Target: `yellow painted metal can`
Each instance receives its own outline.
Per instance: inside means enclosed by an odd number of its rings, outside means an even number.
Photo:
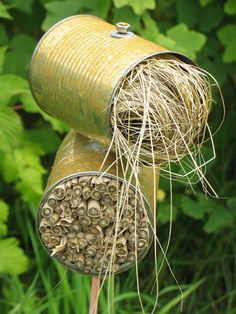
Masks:
[[[118,179],[122,181],[124,178],[120,167],[118,167],[118,172],[117,174],[116,162],[116,157],[114,153],[110,152],[105,160],[106,151],[102,145],[93,140],[91,140],[78,133],[74,130],[70,130],[64,139],[57,153],[47,184],[45,193],[46,193],[61,181],[76,175],[93,175],[97,174],[101,175],[103,171],[106,171],[105,175],[107,175],[116,178],[118,173]],[[147,201],[148,207],[153,208],[154,200],[154,195],[158,193],[154,189],[153,183],[154,177],[153,167],[143,167],[139,176],[139,179],[142,192]],[[159,173],[159,168],[155,168],[155,175],[158,185]],[[103,167],[101,168],[102,163]],[[134,186],[135,182],[133,182]]]
[[[95,16],[83,15],[77,15],[65,19],[55,25],[42,37],[35,50],[32,60],[30,74],[30,82],[32,93],[40,108],[50,115],[64,121],[71,127],[88,137],[95,140],[108,147],[111,141],[110,111],[114,95],[120,84],[132,68],[144,60],[157,55],[169,53],[173,54],[185,62],[192,63],[190,59],[178,53],[169,51],[167,49],[133,34],[127,36],[121,32],[114,36],[116,31],[114,26]]]
[[[100,176],[103,172],[103,170],[107,170],[103,177],[109,180],[117,180],[122,184],[127,184],[120,171],[117,172],[117,168],[115,163],[115,154],[110,152],[101,170],[101,166],[105,158],[106,152],[101,144],[87,138],[73,130],[71,130],[64,139],[57,153],[47,185],[44,195],[40,203],[38,211],[37,226],[38,233],[44,247],[49,254],[54,256],[58,261],[67,266],[71,270],[84,272],[77,268],[75,263],[66,262],[62,260],[63,255],[53,254],[52,246],[45,244],[45,236],[49,235],[47,241],[59,239],[54,234],[50,233],[52,229],[58,228],[57,221],[50,223],[50,219],[58,219],[59,213],[57,208],[64,208],[64,214],[61,216],[63,221],[67,223],[66,228],[70,228],[69,224],[73,223],[73,219],[69,221],[70,217],[66,216],[66,205],[61,203],[54,206],[50,204],[54,210],[53,217],[45,217],[43,213],[46,204],[49,204],[50,195],[58,199],[54,191],[60,187],[76,180],[77,182],[82,178]],[[142,188],[146,217],[153,226],[153,212],[152,207],[154,191],[153,190],[153,173],[150,168],[144,167],[140,176],[140,181]],[[148,245],[139,255],[138,260],[142,259],[147,253],[152,241],[153,233],[150,226]],[[123,263],[115,273],[122,272],[134,266],[134,261],[128,261]],[[87,273],[93,275],[97,275],[100,273],[92,270]],[[135,192],[135,184],[130,186]],[[79,210],[79,206],[75,205],[75,211]],[[158,169],[156,169],[156,176],[158,179]],[[39,230],[44,227],[43,233]],[[68,196],[64,196],[63,199],[66,200]],[[41,226],[44,222],[47,226]],[[68,190],[74,189],[69,186]],[[57,244],[56,248],[62,244]],[[78,213],[78,220],[80,218]]]

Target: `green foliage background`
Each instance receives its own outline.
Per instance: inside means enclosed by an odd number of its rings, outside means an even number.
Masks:
[[[50,259],[42,249],[37,238],[35,227],[35,217],[37,205],[42,195],[44,186],[58,146],[68,128],[64,124],[49,117],[36,106],[29,90],[28,75],[30,61],[35,45],[45,31],[57,21],[71,15],[85,13],[99,16],[112,23],[127,21],[132,25],[132,30],[141,35],[170,49],[178,51],[191,57],[202,67],[212,73],[220,84],[226,103],[226,117],[222,128],[215,136],[217,159],[207,167],[208,179],[220,196],[220,199],[206,198],[200,185],[195,187],[196,195],[185,185],[178,183],[174,185],[174,226],[171,244],[168,256],[175,274],[183,288],[186,297],[182,313],[203,313],[236,314],[236,234],[234,228],[236,221],[235,139],[236,59],[236,0],[166,0],[88,0],[84,1],[76,0],[57,1],[43,0],[0,0],[0,212],[0,313],[53,313],[73,313],[84,314],[88,312],[88,304],[90,289],[90,278],[82,275],[67,272],[59,265]],[[141,313],[136,291],[135,272],[131,271],[117,277],[115,285],[115,313]],[[178,313],[180,297],[177,286],[165,264],[159,279],[160,295],[157,314]],[[152,251],[140,265],[140,282],[145,312],[150,313],[156,297],[152,291],[154,275],[154,261],[153,252]],[[159,194],[158,234],[163,245],[167,242],[169,215],[169,183],[162,178]],[[217,102],[211,115],[211,128],[215,129],[222,115],[219,96],[216,92],[215,98]],[[99,313],[108,313],[106,285],[100,297]],[[210,149],[206,145],[204,155],[210,157]]]

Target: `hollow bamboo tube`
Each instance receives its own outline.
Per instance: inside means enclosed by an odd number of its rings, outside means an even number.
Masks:
[[[51,225],[55,225],[57,221],[58,221],[60,217],[58,213],[54,213],[49,217],[48,221],[49,219],[49,224]]]
[[[85,201],[80,201],[80,202],[78,206],[78,212],[79,216],[85,215],[87,210],[87,202]]]
[[[78,180],[81,187],[83,187],[88,186],[91,179],[90,176],[82,176],[84,177],[80,177]]]
[[[93,189],[91,192],[91,198],[95,199],[96,200],[100,200],[102,196],[102,193],[101,192],[96,190],[97,189]]]
[[[89,199],[91,195],[91,189],[87,186],[86,185],[83,189],[83,196],[85,200]]]
[[[118,238],[116,241],[116,246],[118,249],[124,247],[125,247],[127,241],[128,240],[124,238],[126,237],[120,237],[122,238]]]
[[[77,178],[73,178],[71,181],[71,183],[72,187],[77,186],[78,182],[78,179]]]
[[[53,209],[47,204],[46,204],[42,207],[42,211],[41,212],[44,217],[50,217],[52,215],[53,211]]]
[[[79,198],[82,194],[83,192],[83,190],[81,186],[77,185],[73,187],[73,194],[74,196]]]
[[[60,184],[62,185],[58,185],[54,190],[54,194],[56,199],[58,200],[62,200],[65,196],[66,191],[65,186],[65,184]]]
[[[116,193],[119,189],[119,185],[120,185],[118,180],[112,179],[114,180],[112,180],[108,183],[108,187],[107,188],[110,193]]]
[[[103,177],[93,177],[92,181],[95,185],[95,190],[96,190],[103,193],[104,192],[105,192],[107,188],[107,184],[104,182]]]
[[[100,216],[100,202],[96,201],[97,200],[90,199],[88,202],[88,216],[92,218],[99,218]]]
[[[84,255],[80,253],[79,252],[77,256],[77,260],[76,264],[79,269],[82,269],[84,266]]]
[[[48,204],[50,207],[55,208],[57,205],[57,200],[54,194],[51,194],[48,198]]]
[[[82,231],[82,228],[79,223],[79,220],[74,220],[76,221],[73,221],[70,227],[70,229],[72,232],[76,232],[77,234]]]
[[[88,243],[91,244],[92,244],[95,238],[95,235],[91,233],[86,233],[84,236]]]
[[[98,221],[100,222],[98,222],[100,226],[104,228],[108,226],[110,223],[110,219],[107,217],[103,217]]]
[[[90,246],[87,246],[86,251],[85,251],[88,256],[95,256],[96,254],[96,247],[92,245],[88,245]]]
[[[72,197],[70,201],[71,205],[71,208],[78,208],[79,204],[80,204],[80,200],[77,198],[73,197],[73,199]]]

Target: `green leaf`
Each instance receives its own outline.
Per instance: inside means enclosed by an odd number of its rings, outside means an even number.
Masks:
[[[202,279],[197,282],[191,285],[190,286],[190,287],[183,292],[183,296],[180,294],[174,298],[162,307],[158,312],[158,314],[174,313],[171,311],[173,308],[174,307],[181,302],[182,298],[182,297],[185,298],[195,290],[203,283],[205,279]]]
[[[0,25],[0,46],[7,46],[8,44],[9,39],[8,41],[8,35],[5,29],[4,25]]]
[[[236,217],[236,196],[232,197],[227,200],[227,206],[231,213]]]
[[[29,204],[36,208],[41,197],[43,193],[43,187],[42,178],[46,171],[41,163],[40,156],[44,154],[44,152],[41,147],[37,144],[29,141],[25,141],[20,149],[14,150],[14,158],[15,162],[18,166],[17,183],[16,188],[21,194],[24,201]]]
[[[159,29],[156,23],[152,18],[148,12],[145,12],[142,16],[142,21],[144,24],[144,29],[143,27],[139,29],[139,31],[140,35],[149,40],[157,43],[160,45],[169,49],[172,50],[175,48],[176,42],[169,38],[159,32]]]
[[[218,37],[223,44],[226,45],[230,43],[230,42],[234,40],[236,32],[236,25],[234,24],[229,24],[221,28],[217,33]]]
[[[167,36],[174,41],[175,41],[175,50],[179,52],[185,54],[194,59],[196,58],[196,52],[200,51],[201,49],[204,45],[206,41],[206,36],[201,33],[194,31],[189,30],[187,26],[185,24],[181,23],[171,28],[167,31]]]
[[[66,0],[68,1],[53,1],[45,4],[44,6],[47,12],[47,14],[42,24],[42,30],[45,31],[47,30],[53,25],[60,20],[72,15],[76,14],[83,5],[83,4],[78,1],[70,0]]]
[[[156,36],[155,42],[159,45],[167,48],[170,50],[174,50],[176,46],[176,42],[173,40],[164,35],[165,34],[158,33]]]
[[[13,151],[12,150],[16,147],[17,147],[21,139],[22,134],[23,130],[23,126],[19,115],[10,108],[4,106],[0,106],[0,136],[1,140],[0,145],[0,150],[7,152]]]
[[[219,25],[222,20],[224,16],[224,14],[222,8],[219,3],[218,4],[213,3],[208,6],[200,11],[199,10],[197,25],[198,23],[199,29],[199,30],[205,33],[208,32],[212,31],[213,29]],[[211,18],[208,17],[210,16]]]
[[[156,41],[157,34],[159,33],[159,30],[156,23],[152,18],[150,14],[147,12],[146,12],[142,15],[142,19],[145,27],[140,30],[140,34],[145,38],[151,41]]]
[[[195,13],[199,11],[199,7],[200,7],[197,1],[182,0],[178,0],[177,3],[177,12],[178,22],[187,24],[189,27],[193,27],[197,24],[198,18],[198,14]]]
[[[3,4],[0,0],[0,19],[1,17],[7,19],[12,19],[12,16],[9,14],[8,9],[12,6],[10,6]]]
[[[228,24],[220,29],[217,33],[217,35],[220,40],[225,47],[225,49],[223,57],[223,61],[227,63],[228,62],[236,61],[236,47],[235,43],[236,33],[236,24]]]
[[[3,222],[0,220],[0,239],[2,236],[6,236],[7,234],[7,225]]]
[[[229,0],[225,3],[224,8],[224,10],[227,14],[232,15],[236,14],[236,1],[234,0]]]
[[[206,7],[207,8],[202,8],[197,1],[192,2],[188,0],[178,0],[177,5],[178,22],[187,24],[188,26],[192,28],[198,25],[200,31],[207,32],[211,31],[215,27],[219,24],[223,17],[223,13],[222,8],[219,4],[211,4]],[[211,18],[208,17],[210,16]]]
[[[29,130],[26,131],[26,139],[32,142],[37,143],[39,144],[46,153],[55,153],[59,146],[61,141],[59,136],[49,128],[45,127],[41,128],[40,128]]]
[[[16,149],[14,152],[14,157],[16,162],[19,166],[19,173],[21,173],[23,177],[24,175],[25,168],[33,168],[38,171],[39,174],[44,174],[45,170],[42,166],[40,160],[40,156],[44,155],[44,152],[39,145],[33,142],[28,141],[24,141],[23,144],[20,149]]]
[[[113,24],[115,24],[118,22],[123,21],[127,21],[131,26],[131,31],[138,30],[140,29],[140,16],[134,14],[131,8],[126,6],[127,7],[115,8],[113,10]]]
[[[22,103],[23,107],[24,110],[29,113],[40,113],[42,112],[39,107],[36,103],[29,89],[28,90],[28,91],[20,96],[19,98]]]
[[[22,196],[22,200],[36,209],[43,194],[42,182],[42,178],[41,173],[38,172],[37,169],[36,169],[28,167],[24,168],[24,176],[21,172],[20,175],[21,181],[16,183],[16,190],[20,192]]]
[[[41,114],[46,122],[47,120],[51,125],[53,129],[53,130],[58,131],[58,132],[63,134],[64,133],[68,131],[69,131],[70,128],[63,122],[50,116],[47,114],[41,111]]]
[[[30,62],[34,49],[36,45],[36,41],[30,36],[27,34],[22,33],[13,37],[9,45],[9,50],[6,55],[6,58],[4,66],[4,73],[13,73],[23,77],[28,78],[29,74],[29,70]],[[21,48],[24,47],[24,49]]]
[[[26,283],[20,276],[7,276],[7,284],[3,284],[2,290],[2,294],[4,302],[12,304],[12,310],[7,314],[14,314],[15,309],[16,310],[15,314],[39,314],[43,312],[43,307],[45,310],[45,304],[39,306],[36,285],[37,280],[38,282],[38,268],[35,274],[30,281]]]
[[[223,57],[223,61],[227,63],[231,62],[236,61],[236,45],[232,43],[228,45],[225,50]]]
[[[6,222],[8,218],[9,211],[9,207],[7,203],[4,202],[4,201],[0,199],[0,220],[4,222]]]
[[[168,202],[158,203],[158,211],[157,209],[158,215],[158,221],[162,224],[168,223],[170,220],[170,204]],[[173,206],[172,211],[172,221],[174,221],[177,217],[177,210],[175,206]]]
[[[205,56],[203,60],[202,58],[199,63],[201,66],[203,68],[213,75],[221,86],[224,84],[227,78],[228,74],[232,68],[231,68],[229,64],[225,64],[223,61],[221,56],[219,55],[218,55],[213,59]],[[215,164],[216,160],[215,160],[208,164],[207,168],[209,169],[209,165],[211,166]]]
[[[204,231],[207,233],[216,233],[221,231],[226,228],[232,227],[234,223],[234,218],[231,212],[225,208],[221,207],[216,207],[212,213],[211,213],[207,222],[204,226]]]
[[[186,196],[183,196],[182,199],[182,210],[186,215],[191,217],[195,219],[203,219],[206,211],[204,207],[199,203]]]
[[[204,7],[208,5],[209,3],[213,1],[214,0],[199,0],[201,6]]]
[[[7,50],[7,49],[6,45],[5,47],[0,47],[0,74],[2,72],[2,68],[4,63],[6,50]]]
[[[10,0],[10,3],[15,7],[13,8],[17,8],[18,10],[29,14],[32,13],[32,5],[34,1],[35,0]]]
[[[42,165],[40,157],[45,154],[45,152],[38,143],[24,140],[21,145],[20,149],[16,149],[10,154],[5,154],[1,167],[2,167],[1,171],[5,182],[16,182],[16,189],[21,195],[23,200],[28,204],[35,208],[37,208],[40,199],[43,193],[43,175],[47,172]]]
[[[0,200],[0,237],[5,236],[7,233],[7,227],[6,223],[8,218],[9,211],[9,207],[7,203],[6,203],[2,200]]]
[[[1,92],[0,95],[0,103],[9,104],[10,99],[14,96],[25,93],[29,93],[29,89],[28,82],[21,78],[21,77],[11,74],[0,75],[0,88]]]
[[[25,272],[27,270],[28,266],[28,259],[24,254],[23,250],[19,247],[19,243],[17,239],[15,238],[9,238],[5,239],[0,239],[0,250],[1,254],[0,265],[0,273],[4,273],[18,275]]]
[[[220,204],[219,204],[218,200],[214,200],[213,198],[207,197],[206,196],[204,193],[199,192],[197,195],[197,201],[199,205],[205,212],[206,213],[212,213],[215,209],[216,208],[220,208]]]
[[[101,18],[106,19],[107,16],[111,5],[111,0],[87,0],[82,4],[81,2],[81,6],[90,14],[101,17]]]
[[[8,183],[14,182],[15,179],[16,181],[18,174],[18,167],[15,162],[14,159],[14,154],[10,153],[5,153],[3,158],[1,168],[2,166],[1,172],[3,176],[5,182]]]
[[[36,103],[29,89],[30,88],[28,88],[25,93],[20,96],[19,98],[23,105],[23,109],[27,112],[32,113],[38,113],[42,116],[44,120],[50,123],[53,129],[54,130],[59,132],[60,133],[64,133],[68,131],[69,131],[69,127],[63,122],[50,116],[41,110],[37,104]]]
[[[155,1],[153,0],[113,0],[115,6],[118,8],[122,7],[128,5],[126,6],[131,6],[134,11],[137,15],[141,15],[145,10],[150,9],[154,9],[155,7]]]

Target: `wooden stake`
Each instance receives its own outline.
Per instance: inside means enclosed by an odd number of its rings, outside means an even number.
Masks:
[[[92,281],[91,290],[90,299],[89,314],[97,314],[98,312],[98,294],[100,286],[100,278],[93,276]]]

